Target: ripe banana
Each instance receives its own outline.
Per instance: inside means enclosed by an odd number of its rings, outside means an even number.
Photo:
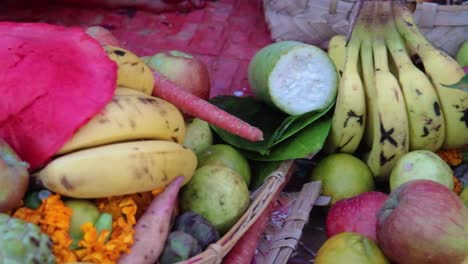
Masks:
[[[153,90],[154,82],[154,78],[151,70],[147,64],[137,56],[133,53],[127,50],[117,47],[109,45],[105,45],[104,48],[108,55],[110,59],[117,63],[118,67],[117,78],[117,85],[126,87],[140,91],[146,94],[151,95]]]
[[[417,150],[421,149],[435,151],[439,149],[442,145],[445,137],[445,128],[444,117],[440,109],[440,102],[436,91],[427,76],[413,64],[406,50],[404,42],[394,26],[394,21],[392,20],[385,25],[385,36],[387,45],[397,67],[399,80],[406,104],[409,124],[409,150]]]
[[[445,86],[454,84],[460,81],[464,74],[463,68],[451,57],[445,53],[437,49],[422,35],[413,19],[412,15],[407,9],[400,5],[395,3],[393,9],[397,29],[406,41],[407,45],[418,54],[422,61],[427,75],[436,89],[439,97],[442,112],[444,116],[446,129],[443,147],[447,149],[463,147],[468,144],[468,92],[450,88]]]
[[[387,179],[396,161],[404,154],[408,151],[409,144],[408,135],[408,122],[404,98],[399,86],[398,82],[394,75],[390,72],[386,47],[383,33],[384,29],[383,26],[388,20],[391,13],[389,2],[378,2],[376,15],[373,25],[374,29],[373,36],[373,54],[375,66],[375,97],[369,99],[376,101],[372,103],[374,115],[373,116],[373,142],[370,153],[367,154],[366,161],[374,176],[383,180]]]
[[[333,62],[340,76],[343,74],[344,66],[346,58],[346,36],[342,35],[335,35],[330,39],[327,52],[329,56]]]
[[[70,140],[64,144],[57,154],[61,155],[78,150],[112,143],[143,139],[156,139],[173,141],[178,143],[182,143],[185,137],[185,126],[184,119],[180,111],[170,103],[159,98],[153,97],[137,91],[124,88],[117,88],[116,93],[113,98],[100,113],[95,116],[77,131]]]
[[[326,145],[326,149],[329,153],[335,151],[353,153],[358,147],[363,135],[364,131],[366,115],[366,106],[364,88],[358,71],[359,53],[361,42],[361,33],[363,25],[362,18],[367,12],[363,9],[351,37],[351,39],[346,48],[346,58],[343,73],[340,79],[338,94],[334,112],[332,119],[332,127]]]
[[[185,177],[185,183],[191,179],[197,166],[197,159],[194,153],[180,144],[168,141],[148,140],[112,144],[75,152],[58,158],[52,161],[45,167],[34,175],[38,182],[48,189],[64,196],[78,198],[94,198],[107,197],[148,191],[164,187],[174,178],[181,175]]]
[[[368,147],[372,147],[374,125],[374,121],[379,118],[373,115],[379,114],[373,110],[376,96],[375,91],[375,73],[373,56],[372,49],[372,39],[370,34],[372,25],[371,24],[373,18],[372,14],[374,13],[375,7],[375,2],[370,2],[366,4],[370,11],[369,10],[368,22],[364,24],[364,31],[368,33],[364,34],[363,35],[362,43],[360,51],[361,67],[363,82],[365,90],[366,104],[366,115],[367,113],[366,124],[363,139]]]

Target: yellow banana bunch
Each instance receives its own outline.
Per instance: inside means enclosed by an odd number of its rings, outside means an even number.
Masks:
[[[156,140],[141,140],[131,142],[117,143],[79,151],[62,156],[52,161],[45,167],[34,175],[37,181],[49,190],[68,197],[81,198],[92,198],[107,197],[149,191],[163,187],[176,177],[181,175],[185,177],[185,183],[190,180],[197,166],[197,158],[192,151],[175,142]]]
[[[117,76],[117,85],[126,87],[140,91],[151,96],[154,85],[154,78],[150,68],[147,64],[136,55],[130,51],[114,46],[108,45],[103,47],[108,55],[110,59],[117,63],[118,67]]]
[[[112,101],[107,104],[103,111],[95,116],[77,131],[71,139],[59,150],[58,154],[61,155],[78,150],[119,142],[143,139],[156,139],[173,141],[179,143],[183,142],[185,135],[185,126],[184,119],[181,113],[175,106],[164,100],[150,96],[138,91],[125,88],[117,88]]]
[[[457,148],[462,147],[468,144],[468,92],[447,87],[459,82],[464,75],[463,68],[452,57],[437,49],[422,35],[413,19],[411,12],[399,4],[393,4],[393,12],[395,19],[396,28],[405,40],[407,45],[420,57],[424,65],[425,72],[436,89],[440,102],[440,109],[435,109],[435,111],[439,111],[444,115],[445,125],[445,139],[443,144],[443,148]]]
[[[412,18],[412,14],[403,4],[396,1],[364,1],[348,44],[342,34],[329,39],[328,53],[338,69],[343,72],[332,122],[332,127],[326,146],[328,152],[347,152],[352,153],[359,148],[359,155],[367,164],[375,176],[384,180],[388,177],[396,161],[404,154],[411,150],[421,149],[435,151],[441,148],[458,148],[468,145],[468,92],[448,87],[457,83],[465,76],[462,67],[451,57],[431,45],[419,31]],[[425,68],[420,70],[411,59],[414,54],[420,56]],[[362,90],[365,96],[363,100]]]

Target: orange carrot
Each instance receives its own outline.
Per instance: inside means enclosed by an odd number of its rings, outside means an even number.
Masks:
[[[153,71],[155,82],[153,91],[153,95],[165,100],[173,104],[181,110],[186,113],[203,120],[211,124],[219,127],[231,133],[239,136],[253,142],[263,140],[263,134],[261,130],[234,116],[226,112],[212,104],[186,91],[164,77],[160,73]]]

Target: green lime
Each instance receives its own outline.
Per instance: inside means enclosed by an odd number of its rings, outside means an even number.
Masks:
[[[349,154],[343,153],[334,153],[321,160],[314,168],[311,173],[311,180],[316,181],[320,180],[322,183],[322,195],[331,196],[332,200],[332,204],[340,200],[353,197],[365,192],[370,191],[374,189],[374,183],[372,174],[368,166],[361,160]]]
[[[233,147],[229,145],[225,144],[216,144],[208,147],[198,155],[198,168],[208,165],[216,165],[229,167],[241,175],[248,187],[251,179],[251,169],[248,160],[237,150]]]
[[[314,261],[315,264],[336,264],[340,263],[353,264],[388,264],[389,262],[384,255],[375,242],[368,238],[360,234],[349,232],[345,232],[333,236],[325,242],[319,250]]]

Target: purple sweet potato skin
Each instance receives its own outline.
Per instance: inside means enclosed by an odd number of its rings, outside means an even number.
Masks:
[[[30,164],[32,170],[44,165],[78,129],[96,114],[100,112],[112,98],[116,86],[117,72],[117,65],[109,59],[106,53],[98,42],[86,34],[84,29],[58,26],[42,23],[24,23],[0,22],[0,95],[0,137],[10,144],[22,159]]]
[[[131,252],[122,256],[119,260],[118,264],[133,264],[137,263],[142,264],[151,264],[156,263],[162,252],[171,227],[171,221],[172,213],[176,205],[177,197],[185,177],[179,176],[172,181],[165,189],[162,193],[156,196],[146,211],[138,220],[135,226],[134,243],[131,248]]]

